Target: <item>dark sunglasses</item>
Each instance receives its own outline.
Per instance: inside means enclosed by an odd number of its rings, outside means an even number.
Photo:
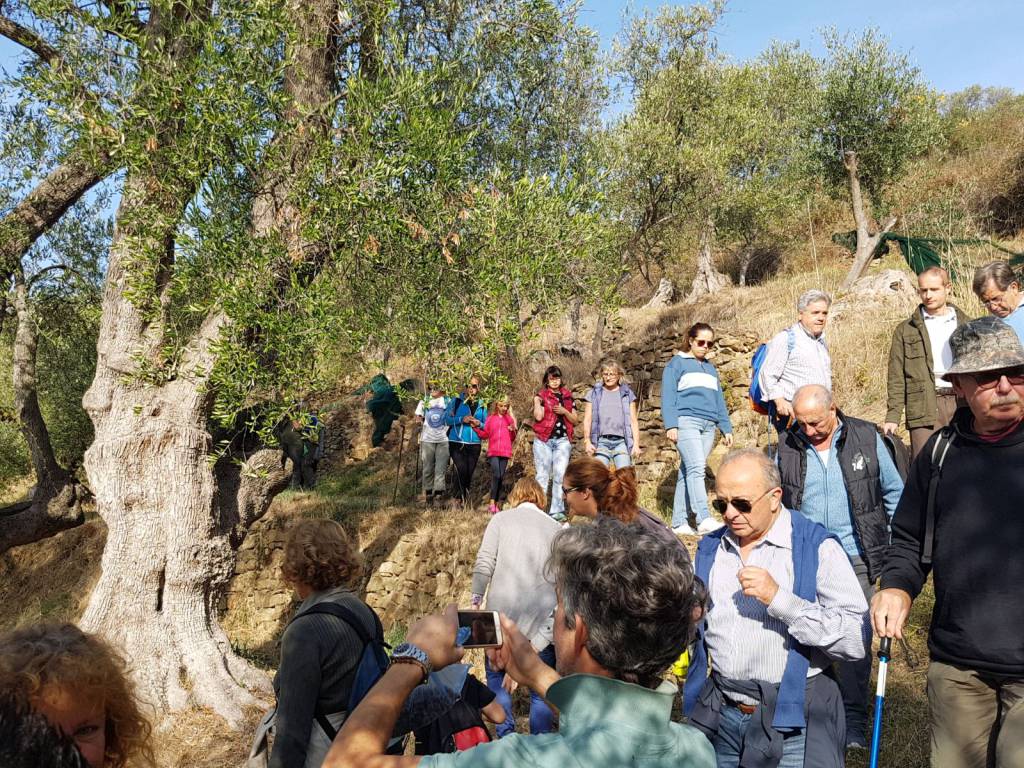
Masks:
[[[979,389],[989,389],[995,387],[1004,375],[1011,385],[1019,385],[1024,384],[1024,367],[1016,367],[1018,368],[1005,369],[967,374],[975,381]]]
[[[771,488],[752,501],[746,499],[740,498],[729,499],[717,498],[711,502],[712,508],[720,514],[724,514],[727,509],[730,505],[738,512],[742,514],[748,514],[759,501],[775,489]]]
[[[692,339],[690,344],[700,347],[710,347],[714,346],[715,342],[714,340]]]

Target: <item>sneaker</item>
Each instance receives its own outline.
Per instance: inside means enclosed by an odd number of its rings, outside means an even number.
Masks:
[[[716,531],[723,526],[723,523],[710,517],[709,517],[699,523],[697,527],[697,532],[700,534],[707,534]]]
[[[846,750],[865,750],[868,748],[868,744],[866,736],[862,734],[857,734],[847,735],[846,744]]]
[[[688,523],[684,523],[672,529],[676,535],[697,536],[698,532],[691,527]]]
[[[489,504],[488,510],[492,515],[497,514],[500,510],[498,506],[494,501]]]

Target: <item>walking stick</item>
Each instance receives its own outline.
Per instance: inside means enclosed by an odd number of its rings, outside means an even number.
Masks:
[[[396,471],[396,477],[392,502],[393,506],[397,500],[397,496],[400,480],[404,447],[405,428],[405,424],[401,423],[400,444],[398,460]]]
[[[888,637],[882,637],[877,655],[879,659],[879,665],[877,681],[873,728],[870,759],[870,768],[877,768],[880,749],[881,731],[885,694],[887,671],[887,667],[890,657],[892,639]]]

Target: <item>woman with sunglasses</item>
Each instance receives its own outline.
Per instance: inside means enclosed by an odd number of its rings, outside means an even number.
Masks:
[[[565,472],[562,489],[566,505],[572,515],[595,518],[599,515],[613,517],[624,523],[639,525],[686,550],[682,543],[662,520],[639,506],[636,472],[633,466],[618,469],[592,457],[583,457],[570,462]]]
[[[549,480],[551,484],[551,505],[549,515],[559,522],[565,521],[562,487],[563,476],[570,457],[574,426],[579,422],[571,392],[562,384],[562,372],[558,366],[552,365],[545,370],[542,380],[542,386],[533,399],[534,434],[533,450],[536,478],[543,491],[547,494]]]
[[[481,377],[475,374],[470,378],[466,389],[455,398],[449,406],[446,421],[450,428],[448,434],[450,457],[455,470],[455,491],[463,504],[468,504],[472,478],[481,453],[481,439],[476,430],[482,428],[487,418],[486,404],[480,399]]]
[[[678,535],[699,535],[715,531],[721,524],[710,516],[705,485],[706,460],[714,445],[717,425],[728,448],[733,444],[732,427],[717,370],[706,358],[715,341],[712,326],[699,322],[692,325],[687,332],[688,351],[676,353],[664,370],[662,381],[662,414],[667,438],[675,443],[680,456],[680,463],[673,505],[672,529]],[[690,511],[695,515],[696,530],[689,525],[688,518]]]

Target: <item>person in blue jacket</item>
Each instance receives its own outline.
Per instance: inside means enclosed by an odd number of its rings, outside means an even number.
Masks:
[[[455,492],[463,503],[467,503],[472,479],[481,451],[481,439],[474,429],[483,427],[487,417],[486,403],[479,398],[481,379],[479,375],[472,375],[469,380],[467,387],[458,397],[453,399],[447,413],[446,422],[449,426],[449,453],[455,469]]]
[[[717,370],[706,358],[715,341],[713,328],[706,323],[697,322],[687,332],[688,351],[676,353],[665,368],[662,379],[661,407],[666,436],[676,444],[680,457],[680,464],[673,505],[672,528],[676,534],[699,535],[712,532],[723,525],[710,516],[705,485],[706,460],[714,445],[716,428],[721,429],[726,447],[732,446],[732,427]],[[695,514],[696,531],[690,526],[687,518],[690,511]]]

